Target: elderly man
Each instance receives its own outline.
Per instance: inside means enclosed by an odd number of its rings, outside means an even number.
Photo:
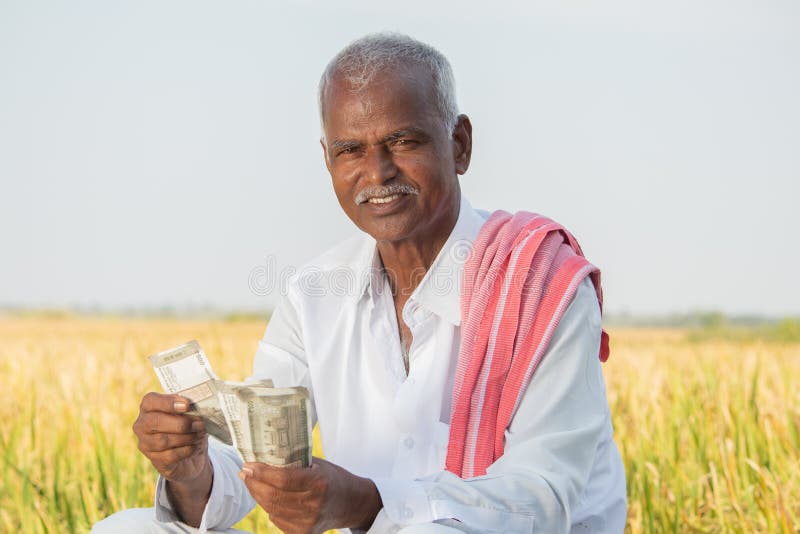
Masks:
[[[135,429],[140,449],[160,472],[155,509],[121,512],[96,525],[95,531],[183,532],[228,529],[257,504],[285,532],[318,532],[336,527],[379,532],[623,532],[626,513],[625,476],[615,444],[598,353],[602,352],[598,277],[566,230],[545,219],[491,215],[473,209],[461,194],[458,177],[470,167],[472,128],[469,117],[457,113],[452,72],[446,59],[431,47],[401,35],[379,34],[357,40],[338,54],[324,71],[319,90],[323,153],[340,206],[363,233],[315,259],[295,276],[272,318],[255,356],[253,378],[272,378],[277,386],[303,385],[310,389],[327,459],[316,459],[310,468],[276,468],[256,463],[242,464],[233,450],[208,439],[200,422],[183,415],[188,403],[180,397],[150,393],[143,400]],[[526,253],[531,269],[520,275],[521,286],[493,282],[512,275]],[[576,266],[560,287],[563,266]],[[546,236],[532,248],[526,243],[535,235]]]

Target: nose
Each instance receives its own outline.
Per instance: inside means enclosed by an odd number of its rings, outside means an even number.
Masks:
[[[386,147],[382,145],[369,147],[364,158],[364,173],[368,180],[374,183],[382,184],[396,177],[398,170],[394,163],[392,154]]]

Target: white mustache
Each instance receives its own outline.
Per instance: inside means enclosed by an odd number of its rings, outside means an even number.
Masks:
[[[355,204],[361,204],[366,202],[371,198],[379,198],[389,196],[396,194],[412,194],[416,195],[420,192],[415,188],[406,184],[394,184],[386,186],[369,186],[359,192],[355,198]]]

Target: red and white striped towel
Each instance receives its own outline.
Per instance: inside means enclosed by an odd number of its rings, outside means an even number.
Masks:
[[[564,312],[584,277],[591,276],[602,309],[602,295],[599,270],[586,260],[575,238],[558,223],[536,214],[520,212],[513,215],[497,210],[490,216],[477,237],[463,272],[461,303],[461,344],[453,392],[452,412],[446,469],[463,478],[484,475],[488,467],[504,453],[504,434]],[[608,336],[603,331],[599,357],[604,362],[609,355]]]

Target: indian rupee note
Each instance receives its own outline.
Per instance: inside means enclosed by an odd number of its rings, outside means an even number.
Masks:
[[[237,394],[240,389],[251,387],[273,388],[273,381],[268,379],[255,382],[244,382],[216,381],[216,385],[219,399],[232,439],[232,444],[237,450],[243,461],[256,461],[252,453],[251,439],[248,425],[243,425],[241,403]]]
[[[303,387],[281,388],[247,387],[237,390],[240,405],[243,434],[250,433],[250,450],[242,450],[242,455],[271,465],[285,467],[306,467],[311,465],[311,427],[308,390]]]
[[[204,421],[207,433],[229,445],[233,444],[230,430],[220,403],[216,383],[217,378],[205,354],[197,341],[193,340],[180,346],[152,355],[149,359],[165,392],[180,394],[191,401],[189,414],[198,416]]]

